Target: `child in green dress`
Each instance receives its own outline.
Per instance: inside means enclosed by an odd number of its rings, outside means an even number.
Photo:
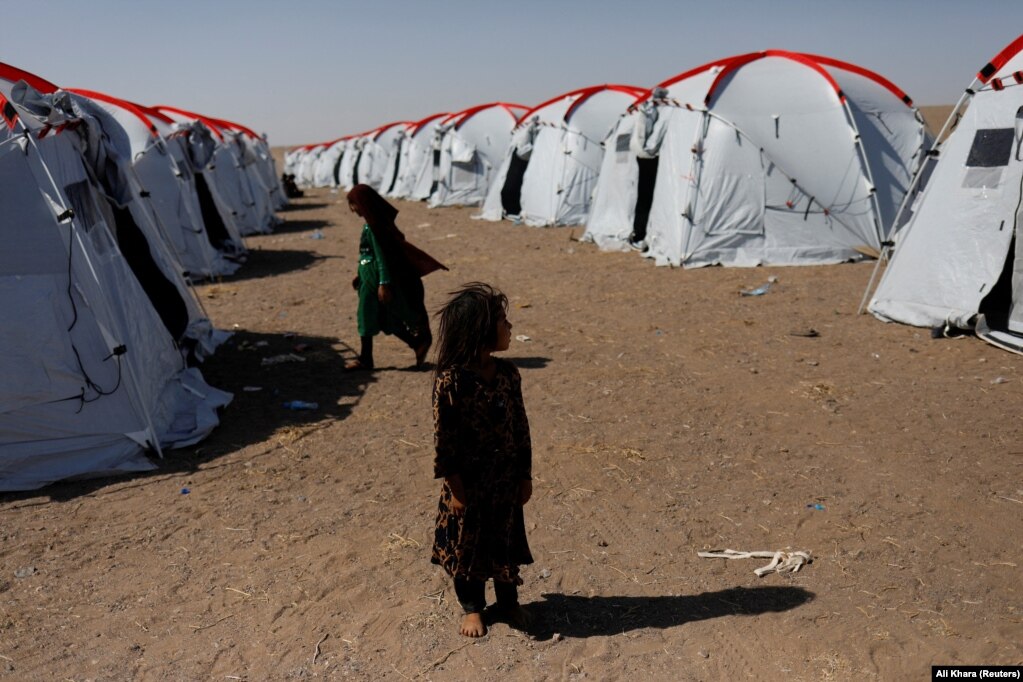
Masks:
[[[382,333],[395,335],[413,349],[417,368],[422,366],[432,342],[428,316],[425,307],[422,277],[438,269],[448,269],[407,241],[394,222],[398,211],[369,186],[360,184],[355,186],[347,195],[350,209],[365,220],[361,235],[358,273],[352,284],[359,296],[358,324],[361,346],[359,357],[345,364],[347,369],[372,369],[374,365],[373,352],[373,336]]]

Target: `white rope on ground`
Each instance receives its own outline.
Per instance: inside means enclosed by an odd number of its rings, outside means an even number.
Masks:
[[[797,572],[805,565],[813,562],[811,551],[756,551],[746,552],[729,549],[697,552],[697,555],[702,558],[745,559],[748,558],[770,558],[772,562],[753,571],[759,577],[775,572],[781,573],[786,572]]]

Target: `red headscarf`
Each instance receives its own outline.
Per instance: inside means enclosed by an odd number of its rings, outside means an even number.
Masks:
[[[432,257],[407,241],[394,222],[399,211],[370,186],[358,183],[347,195],[347,200],[364,219],[384,252],[385,259],[398,262],[399,267],[403,260],[420,278],[440,269],[447,270],[448,268]]]

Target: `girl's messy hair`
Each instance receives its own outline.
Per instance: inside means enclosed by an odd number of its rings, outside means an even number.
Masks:
[[[439,338],[436,368],[437,373],[450,368],[468,365],[482,356],[484,350],[493,349],[497,342],[497,325],[502,316],[507,314],[508,298],[501,292],[487,283],[471,282],[450,293],[448,302],[436,313],[439,320]]]

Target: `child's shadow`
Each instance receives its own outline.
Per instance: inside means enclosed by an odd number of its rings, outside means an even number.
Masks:
[[[527,604],[533,622],[522,630],[531,636],[543,640],[550,639],[556,632],[564,637],[584,638],[594,636],[607,636],[642,628],[668,628],[691,622],[726,616],[744,616],[786,611],[814,600],[815,594],[800,587],[766,586],[750,588],[741,587],[689,596],[623,597],[588,597],[557,594],[543,594],[544,601]]]

